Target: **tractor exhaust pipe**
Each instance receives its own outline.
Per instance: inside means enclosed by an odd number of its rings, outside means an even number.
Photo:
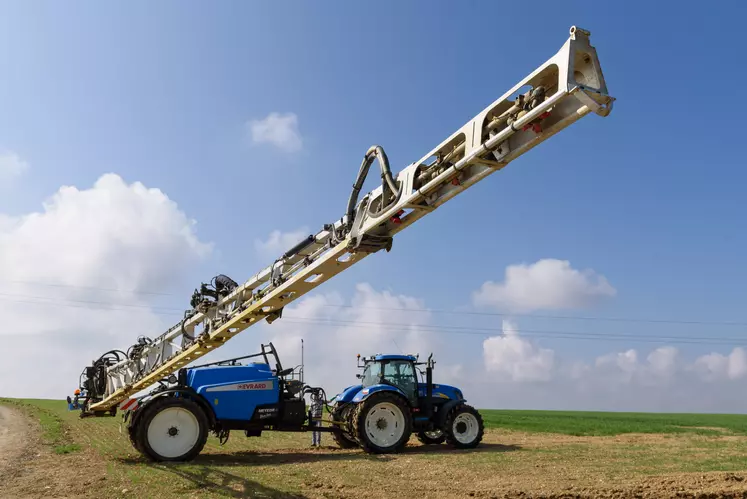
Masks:
[[[432,372],[432,352],[428,358],[426,370],[426,392],[425,411],[425,415],[430,419],[432,415],[432,395],[433,391]]]

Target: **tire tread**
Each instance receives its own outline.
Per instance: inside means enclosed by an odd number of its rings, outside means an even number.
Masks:
[[[400,396],[393,393],[384,391],[375,393],[371,395],[362,402],[357,404],[351,415],[353,426],[353,432],[359,445],[368,453],[374,454],[395,453],[399,453],[406,445],[409,440],[412,433],[412,419],[409,408]],[[365,437],[365,423],[364,418],[367,411],[374,405],[381,402],[389,402],[398,406],[403,413],[405,421],[405,430],[401,439],[394,447],[388,450],[380,448],[369,442]]]
[[[341,431],[331,431],[334,440],[340,448],[345,449],[354,448],[358,446],[357,441],[352,440],[348,437]],[[354,413],[354,409],[345,404],[345,406],[337,407],[331,416],[333,421],[345,421],[345,414],[347,409],[347,415],[349,416]]]

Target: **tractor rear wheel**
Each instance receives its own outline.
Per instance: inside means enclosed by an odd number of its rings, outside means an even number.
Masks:
[[[396,453],[402,450],[410,438],[412,431],[412,420],[409,408],[402,397],[392,392],[378,392],[371,395],[357,406],[352,415],[354,435],[362,448],[369,453]]]
[[[432,431],[422,431],[418,432],[417,437],[420,442],[425,445],[430,445],[441,444],[446,441],[446,436],[442,431],[437,429]]]
[[[136,447],[154,461],[190,461],[199,454],[207,441],[208,431],[208,419],[202,408],[194,401],[181,397],[159,397],[140,409],[144,411],[135,428]]]
[[[444,431],[447,441],[451,446],[464,449],[476,447],[482,439],[484,432],[484,425],[482,417],[476,409],[466,404],[461,404],[450,411],[446,418],[444,426]]]
[[[350,404],[344,404],[336,407],[331,416],[333,422],[338,423],[344,423],[339,425],[335,424],[334,426],[339,429],[331,432],[333,438],[339,447],[344,449],[357,447],[358,445],[356,441],[345,433],[342,429],[348,429],[349,425],[348,419],[354,410],[354,406]]]

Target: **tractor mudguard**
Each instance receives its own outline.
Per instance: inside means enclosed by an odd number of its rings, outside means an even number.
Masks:
[[[458,400],[454,399],[447,402],[440,407],[437,412],[436,417],[435,423],[437,428],[441,428],[445,423],[446,418],[448,414],[451,410],[459,405],[463,404],[467,401],[464,399],[460,399]]]
[[[361,385],[354,385],[347,387],[338,394],[335,398],[335,403],[348,403],[352,401],[356,394],[357,394],[361,391],[362,387]]]
[[[394,392],[402,396],[407,399],[404,393],[399,389],[391,385],[385,384],[377,384],[362,389],[356,393],[352,400],[353,403],[360,403],[371,395],[378,392],[385,391],[389,391]]]
[[[210,428],[214,427],[216,421],[216,417],[212,408],[208,402],[203,397],[190,387],[181,387],[177,388],[172,388],[158,392],[152,395],[147,395],[142,398],[146,399],[133,413],[130,425],[134,426],[142,413],[144,408],[153,401],[161,397],[168,396],[176,396],[181,395],[195,401],[204,411],[208,419]]]

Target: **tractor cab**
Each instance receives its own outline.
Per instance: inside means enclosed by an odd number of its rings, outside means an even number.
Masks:
[[[369,388],[379,385],[388,385],[401,391],[412,407],[427,407],[429,398],[431,403],[436,405],[444,400],[463,400],[463,394],[458,388],[442,384],[434,385],[432,379],[432,371],[435,363],[430,356],[426,362],[418,362],[418,357],[411,355],[380,355],[364,358],[362,366],[360,355],[358,359],[358,367],[363,369],[363,373],[358,375],[362,388]],[[421,370],[418,366],[426,366],[425,370]]]
[[[368,359],[364,359],[364,363],[361,367],[359,358],[359,368],[363,368],[363,373],[358,376],[362,380],[361,387],[366,388],[381,384],[390,385],[400,390],[413,405],[417,405],[419,396],[416,364],[417,358],[411,355],[378,355]]]

